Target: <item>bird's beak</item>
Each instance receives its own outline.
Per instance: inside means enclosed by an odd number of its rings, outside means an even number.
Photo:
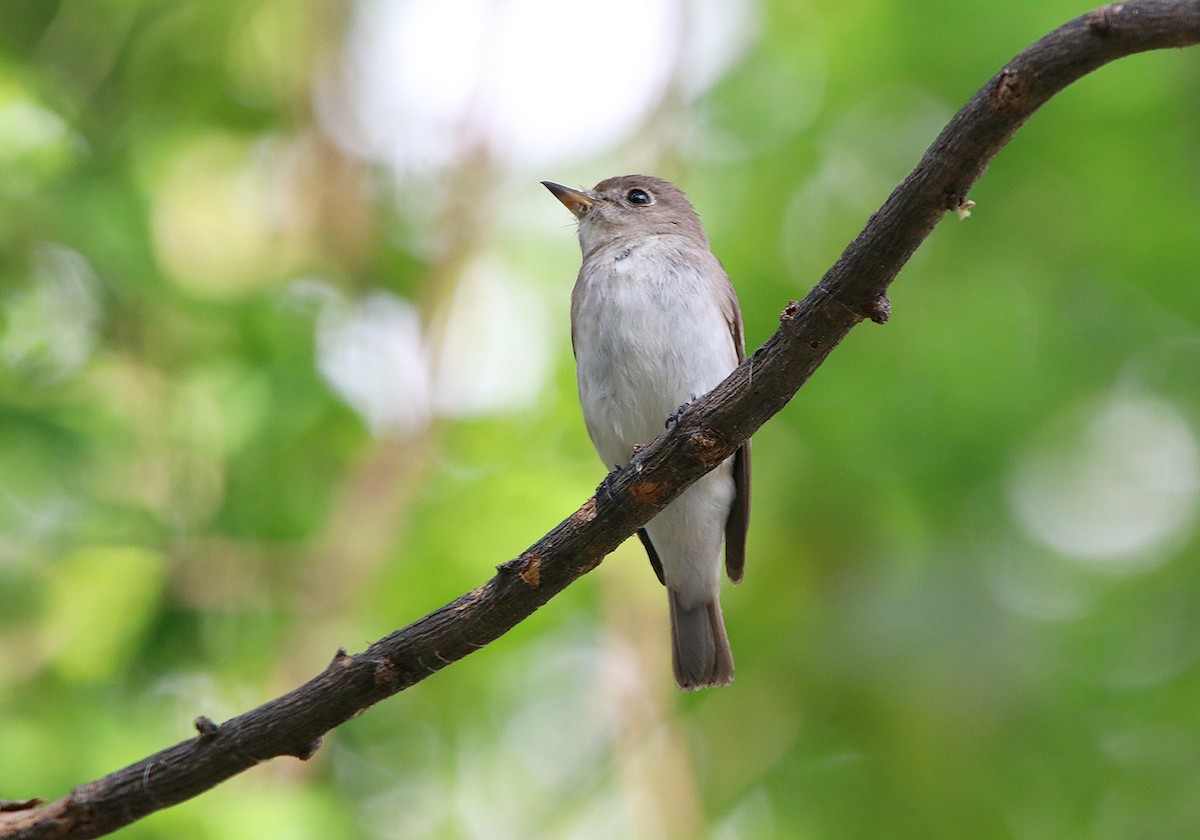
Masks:
[[[542,181],[543,185],[566,207],[578,218],[582,218],[592,206],[596,204],[598,199],[592,195],[549,181]]]

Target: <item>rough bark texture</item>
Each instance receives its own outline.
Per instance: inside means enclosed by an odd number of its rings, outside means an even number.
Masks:
[[[504,563],[490,581],[352,657],[340,650],[325,670],[295,690],[219,725],[204,717],[196,720],[197,736],[76,789],[52,803],[8,802],[0,811],[0,838],[87,838],[105,835],[154,811],[191,798],[259,762],[284,754],[306,759],[316,751],[324,734],[362,710],[412,685],[501,636],[577,578],[589,571],[687,486],[731,454],[791,398],[851,328],[866,318],[882,323],[890,314],[886,288],[945,212],[964,207],[968,190],[987,164],[1035,110],[1065,86],[1110,61],[1138,52],[1200,43],[1200,0],[1140,0],[1103,7],[1063,25],[1018,55],[980,89],[943,130],[921,160],[812,291],[783,310],[780,329],[716,389],[687,407],[669,432],[642,451],[625,468],[609,476],[605,488],[515,560]]]

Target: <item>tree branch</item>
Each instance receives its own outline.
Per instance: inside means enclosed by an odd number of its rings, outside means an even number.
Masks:
[[[35,808],[32,802],[7,803],[0,810],[0,838],[87,838],[101,836],[153,812],[185,800],[262,761],[285,754],[307,759],[318,749],[322,736],[354,715],[496,639],[592,568],[689,485],[729,455],[788,402],[849,330],[866,318],[882,323],[890,313],[886,288],[947,210],[964,209],[968,190],[992,158],[1043,103],[1070,83],[1110,61],[1139,52],[1200,43],[1200,0],[1136,0],[1102,8],[1064,24],[1018,55],[980,89],[942,131],[920,161],[811,292],[784,310],[778,331],[718,387],[689,406],[669,432],[638,453],[627,467],[609,476],[605,488],[517,558],[501,565],[490,581],[351,657],[341,650],[322,672],[295,690],[219,725],[198,717],[196,736],[77,789],[60,800]]]

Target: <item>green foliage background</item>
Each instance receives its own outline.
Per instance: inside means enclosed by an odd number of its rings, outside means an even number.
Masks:
[[[397,180],[323,134],[312,103],[354,6],[318,0],[3,0],[0,40],[0,798],[53,797],[189,735],[196,714],[227,719],[319,671],[339,645],[355,650],[477,585],[585,500],[602,476],[578,416],[566,322],[568,293],[578,258],[569,224],[537,179],[589,184],[613,173],[652,168],[688,189],[740,294],[751,348],[769,336],[783,307],[814,284],[962,101],[1020,48],[1086,7],[1062,0],[1019,6],[975,2],[762,2],[758,37],[713,88],[695,99],[669,95],[625,144],[556,171],[524,171],[481,149],[446,170]],[[891,323],[859,327],[788,408],[756,436],[754,517],[746,582],[723,598],[739,669],[733,688],[683,696],[670,687],[663,595],[633,542],[504,639],[339,729],[313,761],[277,760],[123,831],[128,838],[571,837],[1176,838],[1200,835],[1200,454],[1200,51],[1173,51],[1128,58],[1085,79],[1035,117],[977,185],[971,219],[947,218],[895,283]],[[493,410],[417,412],[419,421],[373,427],[321,370],[322,327],[406,305],[432,346],[473,295],[468,268],[480,258],[501,262],[547,319],[514,325],[530,363],[487,368],[502,390],[530,382],[526,398]],[[545,54],[547,72],[569,72],[573,60],[632,60],[656,44],[590,45],[585,33],[565,33]]]

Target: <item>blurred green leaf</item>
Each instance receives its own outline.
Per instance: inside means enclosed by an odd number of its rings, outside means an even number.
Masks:
[[[164,558],[155,552],[136,546],[91,546],[76,550],[54,564],[48,583],[49,597],[42,625],[43,643],[56,671],[69,681],[93,681],[110,679],[134,659],[141,641],[159,606],[166,574]]]

